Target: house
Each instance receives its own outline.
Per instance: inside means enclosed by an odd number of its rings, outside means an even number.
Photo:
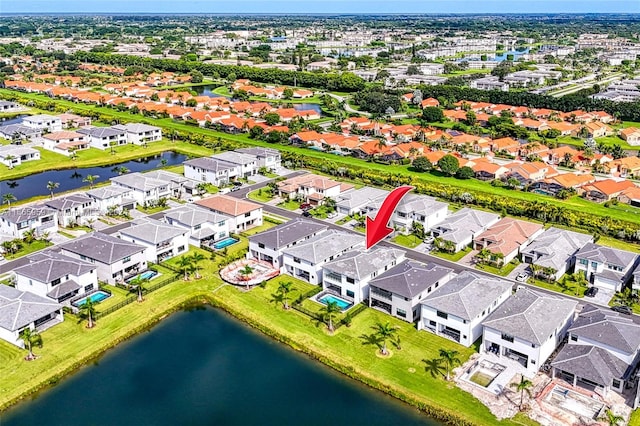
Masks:
[[[137,219],[130,223],[131,227],[120,229],[119,236],[123,240],[138,244],[145,247],[146,258],[147,262],[158,263],[187,252],[189,248],[189,232],[185,229],[181,227],[175,227],[169,224],[153,219],[146,217],[147,218]]]
[[[91,146],[92,147],[103,150],[116,146],[127,145],[127,135],[125,131],[114,126],[110,127],[85,127],[80,129],[76,132],[86,135]]]
[[[77,151],[90,148],[90,145],[84,134],[72,131],[65,130],[63,131],[59,131],[43,135],[41,140],[44,148],[51,151],[69,156],[73,151]]]
[[[40,158],[40,152],[36,149],[20,145],[0,145],[0,163],[5,165],[10,168],[10,169],[19,165],[26,161],[39,160]]]
[[[391,218],[390,225],[398,231],[405,234],[409,234],[416,223],[422,226],[424,230],[428,230],[444,220],[448,212],[448,204],[438,201],[433,197],[419,195],[409,194],[402,199],[396,208]],[[379,199],[367,206],[367,214],[372,217],[376,215],[384,199]]]
[[[223,186],[230,183],[240,176],[240,166],[229,162],[208,157],[190,159],[184,162],[184,175],[188,178],[200,182],[210,183],[216,186]]]
[[[561,378],[575,387],[579,386],[596,392],[605,398],[610,390],[620,393],[635,386],[635,372],[638,364],[640,344],[640,323],[634,318],[624,317],[617,313],[591,305],[585,305],[568,331],[569,336],[567,344],[560,350],[552,362],[552,377]]]
[[[493,310],[482,323],[483,328],[480,352],[491,352],[518,362],[525,367],[530,377],[534,376],[547,360],[567,334],[567,330],[573,323],[577,302],[567,298],[546,293],[541,293],[525,288],[519,288],[513,295]]]
[[[640,176],[640,159],[636,156],[630,156],[611,161],[603,164],[604,170],[607,173],[614,173],[618,172],[621,178],[629,177]]]
[[[95,265],[85,261],[69,257],[51,250],[46,250],[29,256],[27,264],[14,269],[16,280],[16,288],[21,291],[25,291],[51,299],[58,303],[62,303],[74,297],[88,293],[98,289],[98,278]]]
[[[257,159],[257,168],[259,169],[264,167],[265,168],[272,172],[281,169],[281,155],[279,150],[267,148],[256,147],[254,148],[239,148],[234,151],[253,156]]]
[[[614,133],[612,128],[605,124],[601,122],[597,121],[592,121],[584,124],[578,127],[572,131],[572,136],[579,137],[584,133],[589,138],[598,138],[611,135]]]
[[[58,232],[58,225],[57,212],[53,209],[47,207],[41,204],[30,207],[13,208],[5,211],[0,214],[0,234],[10,235],[16,238],[23,238],[26,231],[34,231],[35,235],[39,237],[46,233],[50,234]]]
[[[100,214],[94,203],[94,199],[82,193],[77,193],[45,201],[45,205],[57,211],[57,216],[58,224],[63,227],[71,227],[75,225],[85,225],[96,219]]]
[[[429,292],[421,303],[421,314],[417,324],[419,330],[426,330],[438,335],[451,339],[467,347],[471,346],[482,336],[483,330],[482,322],[504,302],[508,299],[512,292],[512,283],[508,281],[491,277],[471,271],[464,271],[441,286]]]
[[[353,185],[343,183],[321,176],[313,174],[302,174],[276,183],[277,187],[278,195],[283,198],[303,200],[314,205],[320,204],[325,198],[329,197],[335,200],[344,192],[353,188]]]
[[[200,195],[200,190],[198,187],[199,183],[196,181],[185,177],[180,174],[165,170],[159,169],[144,173],[149,178],[160,180],[166,182],[169,186],[171,197],[178,199],[185,198],[185,196],[194,195]]]
[[[627,127],[629,128],[622,129],[619,134],[621,138],[627,142],[628,144],[633,146],[640,145],[640,129],[633,127]]]
[[[359,249],[345,253],[334,260],[326,263],[322,266],[322,283],[325,290],[339,295],[355,304],[359,303],[369,298],[369,282],[404,260],[405,252],[394,248],[376,247],[369,250]]]
[[[35,128],[28,127],[20,124],[10,124],[8,125],[0,126],[0,135],[3,139],[12,141],[12,143],[17,144],[21,144],[25,141],[31,141],[36,139],[42,136],[43,130]]]
[[[144,246],[99,232],[93,232],[58,246],[62,254],[94,264],[96,267],[98,279],[112,285],[123,282],[147,270],[147,258]]]
[[[161,199],[171,197],[170,185],[165,181],[153,178],[138,172],[136,172],[110,178],[112,185],[130,190],[132,197],[138,205],[147,206],[145,205],[156,203]]]
[[[547,177],[553,176],[557,173],[554,168],[542,162],[526,162],[522,163],[514,162],[504,166],[510,169],[509,170],[508,177],[517,179],[520,183],[520,185],[525,186],[537,181],[541,180]]]
[[[481,158],[477,159],[474,159],[473,162],[474,163],[471,167],[475,173],[475,178],[482,180],[490,180],[499,179],[504,176],[509,172],[509,169],[499,164],[492,162],[485,158]]]
[[[164,216],[164,221],[173,226],[187,230],[189,237],[189,244],[199,247],[208,246],[217,241],[225,238],[229,236],[230,217],[222,214],[211,212],[210,210],[191,204],[186,204],[180,207],[172,209],[166,212]]]
[[[535,276],[542,277],[546,279],[556,280],[572,269],[575,263],[575,254],[587,244],[593,242],[593,238],[591,235],[550,227],[533,240],[531,244],[521,251],[522,261],[531,265]]]
[[[442,249],[447,248],[449,245],[453,251],[457,252],[470,245],[475,237],[500,220],[500,215],[492,213],[465,207],[448,216],[441,222],[431,229],[432,236],[442,241]],[[437,245],[441,243],[437,242],[433,243]]]
[[[622,250],[597,245],[593,243],[588,243],[575,254],[576,261],[575,268],[576,272],[580,271],[584,273],[588,281],[594,286],[609,290],[620,291],[630,278],[630,271],[633,270],[635,262],[637,258],[637,254]]]
[[[434,263],[427,264],[411,260],[404,260],[369,282],[369,306],[378,309],[407,322],[415,322],[421,317],[421,301],[433,291],[450,280],[453,275],[453,270]],[[325,275],[325,280],[329,277]]]
[[[4,113],[22,111],[27,109],[23,107],[23,106],[15,102],[10,101],[0,100],[0,112]]]
[[[87,190],[85,194],[94,200],[94,207],[102,214],[106,214],[111,212],[116,213],[120,213],[124,210],[130,210],[136,207],[136,201],[133,197],[131,189],[113,185],[109,186]]]
[[[324,264],[331,261],[353,249],[364,245],[364,240],[361,236],[341,231],[333,230],[328,230],[308,239],[303,242],[282,250],[282,261],[281,272],[285,272],[290,275],[316,285],[322,283],[322,268]]]
[[[26,347],[23,341],[20,337],[20,333],[27,328],[40,331],[62,322],[64,319],[61,305],[51,300],[26,291],[21,291],[9,286],[4,285],[0,285],[0,338],[12,344],[21,348]]]
[[[622,191],[617,198],[619,202],[625,203],[635,207],[640,207],[640,187],[634,186]]]
[[[477,236],[473,240],[474,249],[479,250],[487,249],[492,254],[491,260],[500,265],[507,264],[517,256],[519,252],[545,230],[542,225],[510,218],[504,218],[499,221]]]
[[[153,126],[141,123],[131,123],[127,124],[111,126],[114,130],[125,131],[127,142],[137,145],[144,145],[150,142],[160,141],[162,138],[162,130],[158,127]]]
[[[596,181],[582,186],[581,189],[587,199],[597,202],[602,202],[617,198],[623,191],[636,187],[634,183],[628,180],[624,180],[604,179],[605,180]]]
[[[263,221],[262,211],[262,207],[258,204],[244,200],[225,195],[217,194],[207,198],[197,201],[196,204],[205,208],[215,213],[221,214],[229,217],[229,232],[239,232],[253,227],[262,225]]]
[[[244,178],[248,178],[258,173],[258,164],[257,157],[252,155],[234,151],[228,151],[212,155],[211,158],[228,163],[233,164],[239,167],[239,177]]]
[[[590,174],[563,173],[552,177],[544,179],[541,181],[534,182],[531,186],[531,190],[551,195],[555,195],[562,190],[577,189],[584,185],[595,182],[595,177]]]
[[[45,133],[60,131],[62,130],[62,122],[60,118],[55,116],[44,114],[35,115],[29,116],[23,118],[22,125],[35,129],[38,129]]]
[[[75,114],[65,113],[59,115],[62,125],[63,129],[76,128],[83,127],[91,125],[92,120],[88,117],[84,117]]]
[[[357,214],[361,214],[367,211],[367,206],[376,201],[379,201],[385,198],[390,192],[379,188],[367,187],[366,186],[359,189],[354,189],[341,194],[336,199],[336,209],[339,214],[350,215]]]
[[[328,229],[327,225],[322,224],[302,218],[296,218],[294,220],[280,224],[275,227],[249,237],[249,248],[248,257],[271,263],[274,267],[280,269],[283,265],[283,250],[305,242],[311,238],[323,233]]]

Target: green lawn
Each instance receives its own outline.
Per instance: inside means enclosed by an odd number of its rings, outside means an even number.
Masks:
[[[452,254],[447,252],[438,250],[434,250],[429,253],[440,258],[454,262],[457,262],[470,252],[471,252],[471,247],[465,247],[464,249]]]
[[[293,211],[299,209],[300,207],[300,203],[296,201],[289,200],[279,203],[277,206],[285,209]]]
[[[154,214],[168,209],[170,207],[166,206],[160,206],[144,208],[144,207],[140,205],[136,205],[136,210],[149,215],[150,214]]]
[[[272,200],[274,197],[272,196],[270,191],[263,189],[257,189],[247,194],[247,197],[252,200],[265,203]]]
[[[392,239],[392,242],[408,248],[414,248],[418,246],[422,241],[413,234],[407,235],[399,234]]]
[[[12,260],[21,257],[25,256],[32,253],[43,249],[52,245],[52,243],[50,242],[40,240],[36,240],[29,244],[23,242],[22,248],[13,254],[6,254],[5,257],[8,260]]]
[[[491,265],[479,264],[476,265],[476,268],[493,274],[505,277],[508,276],[519,263],[517,260],[512,260],[511,262],[501,268],[497,268]]]
[[[544,281],[539,279],[529,278],[528,283],[549,290],[577,297],[584,297],[584,292],[586,291],[587,287],[575,285],[572,281],[566,279],[566,284],[564,285],[558,282],[552,282]]]

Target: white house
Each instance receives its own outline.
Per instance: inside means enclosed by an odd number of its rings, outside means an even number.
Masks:
[[[153,178],[141,173],[135,172],[111,178],[111,183],[116,186],[130,190],[132,198],[140,205],[145,205],[155,203],[162,198],[169,198],[171,195],[170,186],[168,182]]]
[[[189,231],[183,228],[177,227],[149,218],[134,220],[129,228],[120,229],[119,234],[121,239],[144,246],[146,255],[147,262],[159,263],[168,259],[187,252],[189,248]]]
[[[19,337],[21,332],[26,328],[40,331],[62,322],[64,319],[62,310],[62,306],[50,299],[42,297],[32,293],[18,290],[12,287],[4,285],[0,285],[0,338],[12,344],[21,348],[25,347],[23,340]]]
[[[294,246],[282,250],[283,255],[281,271],[315,285],[322,283],[322,267],[328,262],[332,261],[342,255],[353,249],[364,245],[364,241],[362,236],[340,231],[332,230],[324,232]]]
[[[123,283],[127,279],[131,278],[147,270],[146,247],[138,244],[129,242],[113,236],[98,232],[93,232],[59,246],[62,254],[94,264],[97,268],[98,279],[113,285],[117,283]]]
[[[100,213],[96,207],[93,198],[81,193],[77,193],[45,201],[45,205],[57,211],[58,224],[63,227],[69,227],[73,225],[85,225],[91,221],[96,220]]]
[[[185,177],[201,182],[211,183],[216,186],[223,186],[233,181],[241,175],[240,166],[229,162],[207,157],[195,158],[184,162],[184,173]]]
[[[10,124],[8,125],[0,126],[0,137],[4,139],[12,141],[13,143],[20,144],[27,141],[32,141],[42,136],[44,130],[30,127],[20,124]]]
[[[21,291],[27,291],[42,297],[47,297],[59,303],[66,301],[77,295],[81,295],[98,289],[98,280],[96,265],[58,253],[52,250],[46,250],[27,257],[29,263],[14,269],[16,280],[16,288]]]
[[[573,323],[577,302],[564,297],[541,293],[525,288],[521,288],[499,306],[482,322],[483,330],[480,352],[492,352],[501,357],[506,357],[516,361],[525,367],[530,377],[534,376],[565,337],[568,329]]]
[[[637,258],[637,254],[622,250],[602,246],[592,243],[588,243],[574,255],[576,259],[575,270],[583,272],[590,283],[594,286],[616,291],[620,291],[629,279]]]
[[[448,213],[448,204],[436,200],[435,198],[426,196],[409,194],[403,198],[391,217],[390,226],[394,228],[399,232],[406,234],[411,232],[414,222],[422,225],[425,231],[444,221]],[[369,216],[374,217],[379,209],[384,200],[380,199],[368,206],[367,208]]]
[[[262,206],[252,202],[225,195],[217,194],[211,197],[197,201],[196,204],[213,212],[229,217],[229,232],[239,232],[253,227],[262,225],[263,221]]]
[[[483,330],[482,321],[499,306],[508,299],[512,292],[512,283],[505,280],[495,279],[485,275],[470,271],[463,271],[444,285],[427,294],[421,305],[421,317],[418,323],[418,329],[423,329],[433,333],[453,340],[467,347],[471,346],[482,334]]]
[[[128,123],[130,124],[116,125],[111,128],[123,131],[126,133],[126,138],[127,142],[137,145],[143,145],[150,142],[160,141],[162,138],[162,132],[161,128],[141,123]]]
[[[353,188],[353,185],[343,183],[321,176],[313,174],[303,174],[286,179],[277,183],[277,187],[278,195],[284,198],[303,200],[308,203],[317,204],[321,203],[323,199],[328,198],[336,199],[344,192]]]
[[[86,191],[86,195],[93,199],[95,207],[102,215],[112,211],[115,213],[120,213],[124,210],[130,210],[136,207],[136,201],[133,196],[131,189],[119,186],[113,185],[109,186],[97,188]]]
[[[211,158],[233,164],[238,166],[240,171],[240,177],[247,178],[258,173],[258,160],[256,156],[235,151],[228,151],[212,155]]]
[[[405,260],[394,267],[376,277],[369,282],[369,306],[380,310],[408,322],[413,322],[419,320],[421,313],[421,307],[420,302],[435,289],[449,281],[453,275],[453,270],[434,263],[425,264],[412,260]]]
[[[86,135],[88,141],[91,147],[103,150],[110,149],[111,147],[125,145],[127,144],[127,133],[123,130],[114,126],[110,127],[85,127],[77,130],[77,132]]]
[[[281,161],[281,155],[279,150],[268,148],[255,147],[253,148],[240,148],[234,151],[254,156],[257,160],[257,165],[258,169],[264,167],[271,171],[276,171],[282,168]]]
[[[379,247],[368,250],[360,249],[348,252],[334,260],[322,265],[322,281],[324,289],[337,294],[356,304],[361,302],[369,297],[369,282],[404,260],[405,252],[398,249]]]
[[[441,239],[443,241],[447,241],[455,247],[455,253],[470,245],[475,237],[500,220],[500,215],[489,212],[471,209],[465,207],[447,217],[441,222],[431,229],[431,233],[433,237]]]
[[[35,205],[31,207],[14,207],[0,214],[0,233],[10,235],[17,238],[22,238],[25,232],[33,230],[37,236],[42,236],[45,232],[50,234],[58,232],[58,220],[56,211],[43,205]]]
[[[182,206],[165,212],[164,220],[170,225],[184,229],[188,231],[189,239],[189,244],[199,247],[208,246],[217,241],[225,238],[229,236],[229,227],[231,223],[231,218],[222,214],[212,212],[202,207],[191,204],[186,204]]]
[[[0,163],[5,165],[11,169],[12,168],[21,165],[24,161],[40,160],[40,152],[36,149],[21,145],[0,145]]]
[[[283,265],[283,250],[304,242],[324,232],[328,229],[327,225],[322,224],[302,218],[297,218],[291,221],[286,222],[275,227],[249,237],[249,249],[247,257],[269,262],[276,268],[280,269]]]
[[[390,192],[379,188],[365,187],[348,191],[340,194],[336,200],[336,209],[338,213],[346,215],[360,214],[367,212],[367,206],[384,199]]]
[[[62,130],[62,122],[59,117],[45,114],[40,114],[38,115],[34,115],[23,118],[22,125],[32,128],[41,130],[45,133],[60,131]]]

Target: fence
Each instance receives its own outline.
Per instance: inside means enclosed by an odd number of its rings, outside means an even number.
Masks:
[[[322,287],[318,286],[299,296],[296,299],[291,306],[291,308],[308,316],[312,319],[321,322],[326,322],[325,316],[321,313],[302,306],[302,302],[306,299],[311,298],[323,291]],[[356,306],[352,307],[340,320],[334,323],[334,331],[345,325],[349,325],[354,317],[367,309],[368,306],[364,301]]]

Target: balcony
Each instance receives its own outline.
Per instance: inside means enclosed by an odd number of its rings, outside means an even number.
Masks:
[[[156,244],[156,249],[158,252],[171,247],[172,245],[172,241],[167,241],[160,243]]]
[[[380,298],[391,301],[392,299],[392,293],[387,291],[371,287],[371,293],[377,297],[375,298]]]

